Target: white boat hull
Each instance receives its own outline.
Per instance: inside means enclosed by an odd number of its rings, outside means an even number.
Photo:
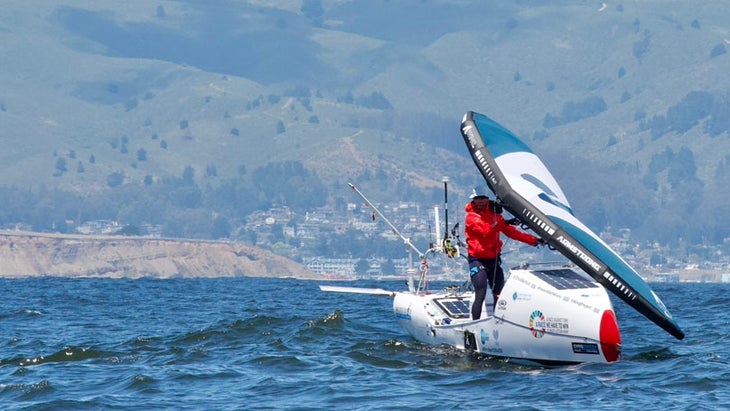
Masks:
[[[568,269],[546,270],[522,270],[511,270],[496,308],[496,312],[492,313],[489,299],[490,313],[483,312],[481,320],[471,320],[470,309],[474,297],[473,292],[445,292],[426,294],[395,292],[393,305],[396,318],[400,325],[417,340],[432,345],[447,345],[492,356],[505,357],[542,364],[565,364],[589,362],[607,363],[618,360],[620,349],[620,334],[611,302],[605,289],[591,278]]]

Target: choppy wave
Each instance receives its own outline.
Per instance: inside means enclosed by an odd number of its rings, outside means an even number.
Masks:
[[[686,340],[676,341],[622,303],[615,302],[623,339],[622,360],[614,364],[584,364],[567,367],[533,367],[487,356],[468,354],[450,347],[417,343],[396,325],[389,300],[366,295],[320,294],[316,283],[292,280],[260,279],[156,280],[50,279],[0,280],[0,403],[3,409],[298,409],[350,409],[355,410],[499,408],[504,409],[654,409],[660,400],[664,409],[724,409],[730,407],[730,352],[725,313],[730,286],[693,284],[655,287],[687,332]]]
[[[41,311],[28,309],[22,308],[24,309],[19,309],[11,313],[6,314],[0,313],[0,320],[10,319],[15,318],[33,317],[42,315]]]
[[[50,354],[31,357],[19,357],[0,360],[0,366],[8,364],[13,364],[21,367],[30,366],[35,366],[43,364],[55,362],[56,363],[82,361],[93,359],[103,358],[108,355],[98,350],[83,347],[64,347],[60,350]]]

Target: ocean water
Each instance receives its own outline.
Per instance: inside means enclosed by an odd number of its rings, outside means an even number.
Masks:
[[[466,409],[533,410],[623,409],[704,410],[730,410],[730,284],[652,284],[652,288],[661,296],[687,334],[683,341],[676,340],[621,302],[614,300],[624,345],[621,361],[606,365],[588,364],[553,368],[529,367],[504,360],[476,356],[445,347],[430,347],[414,341],[396,324],[389,297],[319,292],[319,282],[287,279],[234,278],[164,280],[31,278],[23,279],[0,279],[0,410],[40,410],[309,410],[332,409],[363,410],[457,410]],[[403,282],[341,284],[403,290]]]

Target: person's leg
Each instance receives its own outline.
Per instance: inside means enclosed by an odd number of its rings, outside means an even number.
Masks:
[[[483,306],[486,294],[488,281],[487,278],[487,274],[482,263],[479,260],[469,261],[470,269],[471,281],[474,288],[475,296],[471,309],[472,319],[480,319]]]
[[[487,278],[489,287],[492,291],[493,299],[493,311],[496,306],[496,303],[499,297],[504,284],[504,276],[500,266],[498,259],[483,259],[481,261],[487,274]]]
[[[494,280],[492,288],[493,302],[493,310],[495,310],[497,302],[500,296],[505,283],[504,274],[501,265],[497,262],[494,269],[495,271]]]

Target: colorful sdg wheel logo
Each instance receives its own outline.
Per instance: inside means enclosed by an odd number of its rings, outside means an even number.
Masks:
[[[534,310],[531,314],[529,320],[529,327],[532,334],[535,338],[539,339],[543,337],[545,333],[545,328],[540,328],[541,325],[544,325],[545,318],[543,314],[540,310]]]

